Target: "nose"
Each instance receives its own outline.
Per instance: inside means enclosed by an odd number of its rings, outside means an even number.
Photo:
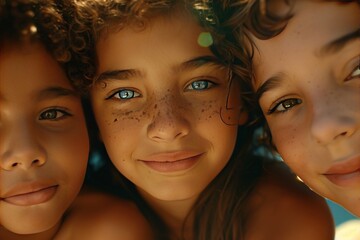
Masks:
[[[339,139],[352,136],[356,131],[356,130],[359,125],[359,120],[357,117],[356,110],[348,106],[343,103],[334,103],[340,99],[337,99],[326,104],[322,104],[314,107],[314,112],[311,129],[313,135],[318,142],[325,145]]]
[[[148,126],[147,133],[149,138],[155,141],[162,142],[166,142],[181,138],[189,134],[190,129],[190,125],[186,117],[184,107],[178,106],[180,105],[176,103],[176,99],[168,99],[163,102],[157,102],[157,110],[154,114],[153,118]]]
[[[1,145],[0,149],[1,159],[0,163],[1,165],[1,169],[9,171],[21,168],[25,170],[29,169],[33,167],[40,167],[46,163],[46,151],[39,142],[36,132],[31,130],[28,126],[23,125],[16,128],[14,127],[10,127],[1,130]]]

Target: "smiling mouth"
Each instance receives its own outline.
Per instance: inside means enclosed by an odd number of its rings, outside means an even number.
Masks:
[[[346,187],[354,185],[360,185],[360,156],[355,156],[357,157],[350,158],[347,160],[341,161],[333,165],[324,175],[326,177],[333,183],[337,185],[342,187]]]
[[[57,185],[53,186],[52,186],[33,191],[28,192],[14,195],[3,198],[2,199],[3,201],[14,205],[21,206],[29,206],[43,203],[48,201],[53,198],[57,191],[58,187]]]
[[[156,171],[161,172],[174,172],[187,170],[196,164],[202,155],[203,154],[198,154],[196,155],[179,159],[172,159],[166,160],[162,158],[160,162],[160,160],[154,160],[156,161],[150,160],[139,160],[142,162],[147,166]]]
[[[360,169],[348,173],[334,174],[325,174],[325,175],[330,181],[339,186],[345,187],[350,186],[354,183],[360,184]]]

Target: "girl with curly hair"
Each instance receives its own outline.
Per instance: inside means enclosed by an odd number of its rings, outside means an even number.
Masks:
[[[117,170],[119,181],[112,187],[125,189],[132,200],[136,202],[152,225],[157,239],[278,239],[333,239],[333,223],[325,202],[306,188],[281,164],[255,155],[252,143],[253,127],[245,124],[251,120],[247,107],[240,97],[242,89],[239,79],[247,73],[247,61],[234,62],[230,45],[223,41],[227,27],[215,9],[223,9],[220,1],[136,1],[128,0],[108,1],[104,0],[86,1],[77,0],[67,5],[75,7],[66,10],[71,26],[70,38],[72,42],[73,60],[68,69],[72,79],[88,90],[100,137],[109,158]],[[228,12],[245,18],[251,4],[246,1],[238,1],[236,6]],[[206,28],[217,27],[223,31],[213,37]],[[238,70],[236,75],[232,73],[233,63]],[[206,26],[202,26],[199,20],[204,22]]]
[[[82,185],[86,171],[89,149],[88,133],[79,89],[69,81],[63,66],[70,58],[67,41],[67,34],[65,25],[56,3],[51,1],[12,1],[0,1],[0,205],[0,239],[6,240],[25,239],[47,240],[54,239],[118,239],[121,235],[128,239],[148,239],[152,236],[145,220],[132,203],[119,200],[103,194],[84,194],[76,199]]]
[[[312,0],[276,1],[257,1],[264,6],[263,14],[255,7],[249,23],[250,37],[256,47],[252,49],[254,71],[252,80],[248,82],[254,90],[254,99],[258,102],[262,118],[266,123],[267,132],[265,136],[291,169],[315,192],[340,204],[354,214],[360,216],[360,62],[360,1],[316,1]],[[269,16],[277,17],[269,21]]]

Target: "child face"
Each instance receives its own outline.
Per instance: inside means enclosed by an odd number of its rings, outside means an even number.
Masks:
[[[42,232],[56,225],[77,194],[82,184],[86,168],[89,147],[88,138],[81,102],[58,63],[48,54],[42,46],[36,44],[10,45],[2,46],[0,57],[0,180],[0,226],[12,232],[20,234],[29,234]]]
[[[269,40],[262,41],[255,38],[255,43],[259,50],[254,62],[256,70],[254,86],[260,95],[260,105],[270,128],[274,143],[284,160],[300,178],[316,192],[341,204],[354,213],[360,216],[360,65],[360,7],[357,3],[344,4],[322,1],[296,1],[294,16],[281,34]]]
[[[118,32],[107,35],[98,43],[97,50],[99,63],[98,80],[91,92],[92,103],[101,136],[111,159],[119,171],[136,185],[142,194],[163,200],[181,200],[196,197],[223,168],[231,156],[237,136],[237,124],[244,122],[246,114],[239,114],[239,92],[230,95],[229,105],[237,108],[232,111],[225,110],[229,81],[228,70],[217,62],[214,56],[208,48],[199,46],[197,42],[201,29],[189,16],[182,16],[156,18],[144,29],[125,28]],[[220,113],[227,120],[236,120],[236,124],[228,125],[222,120]]]

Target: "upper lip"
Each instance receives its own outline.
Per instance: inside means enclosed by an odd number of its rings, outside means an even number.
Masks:
[[[157,153],[151,154],[143,158],[139,159],[140,161],[157,162],[172,162],[179,161],[197,156],[201,155],[203,153],[202,152],[190,150],[191,151],[176,151]]]
[[[342,159],[344,160],[337,161],[323,174],[327,175],[346,174],[354,172],[360,170],[360,154],[350,157]]]
[[[1,195],[1,199],[4,199],[21,195],[28,194],[46,189],[48,188],[57,186],[58,185],[53,183],[47,182],[41,182],[37,181],[35,182],[27,182],[18,184],[13,187],[2,196]]]

